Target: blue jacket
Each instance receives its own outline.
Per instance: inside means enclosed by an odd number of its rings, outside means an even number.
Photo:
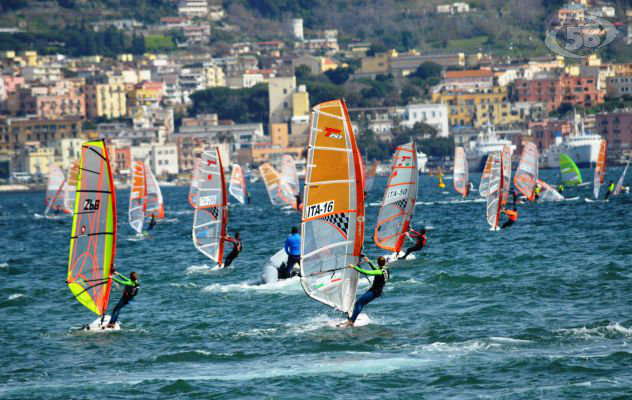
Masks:
[[[297,233],[298,234],[293,234],[288,237],[285,243],[285,252],[290,255],[299,255],[300,257],[301,249],[301,239],[299,234]]]

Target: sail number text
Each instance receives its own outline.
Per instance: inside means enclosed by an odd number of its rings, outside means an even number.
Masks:
[[[307,207],[305,219],[329,213],[333,212],[334,208],[335,201],[331,200],[332,201],[328,201],[312,205]]]
[[[82,208],[86,211],[95,211],[99,209],[100,205],[100,200],[85,199],[84,208]]]
[[[390,200],[390,199],[402,197],[407,195],[408,191],[408,187],[403,187],[405,188],[395,189],[389,190],[386,195],[386,199],[384,200]]]
[[[217,200],[217,196],[213,195],[214,196],[202,196],[198,197],[198,206],[201,207],[212,205],[215,205]]]

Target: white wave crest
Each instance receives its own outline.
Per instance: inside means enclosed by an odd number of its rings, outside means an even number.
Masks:
[[[8,300],[14,300],[19,298],[24,297],[24,294],[18,293],[17,294],[13,294],[8,297]]]
[[[557,330],[554,332],[585,339],[597,338],[601,338],[616,335],[622,335],[625,337],[632,337],[632,328],[627,328],[617,323],[611,323],[606,326],[603,326],[591,328],[584,327],[578,328],[563,328]]]

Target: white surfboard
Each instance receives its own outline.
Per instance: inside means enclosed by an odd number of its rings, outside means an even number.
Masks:
[[[361,327],[369,325],[371,323],[371,319],[365,314],[361,313],[356,320],[353,327],[355,328],[357,327]],[[332,320],[328,321],[328,325],[333,328],[346,328],[348,327],[344,325],[347,321],[347,319],[343,319],[345,320]]]
[[[109,328],[108,325],[111,317],[108,315],[103,316],[103,323],[101,317],[97,318],[96,320],[89,324],[82,327],[82,330],[87,331],[94,332],[98,332],[117,331],[121,330],[120,324],[117,322],[113,328]]]
[[[415,260],[416,258],[415,253],[411,253],[407,256],[405,260],[399,260],[399,258],[404,256],[406,252],[402,251],[398,252],[400,253],[392,253],[384,256],[387,262],[402,261],[406,261]]]

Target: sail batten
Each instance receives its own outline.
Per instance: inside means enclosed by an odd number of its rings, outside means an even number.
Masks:
[[[539,167],[538,162],[538,153],[536,145],[531,142],[525,142],[523,145],[523,151],[514,179],[514,186],[530,201],[534,201],[535,197],[534,189],[536,184],[538,181],[538,172]]]
[[[597,163],[595,169],[594,177],[593,182],[593,193],[596,199],[598,199],[599,195],[600,188],[604,181],[605,176],[606,160],[606,140],[602,139],[601,141],[599,154]]]
[[[111,283],[111,270],[114,263],[116,243],[116,209],[115,192],[106,145],[103,141],[94,141],[83,144],[80,165],[92,171],[98,171],[97,175],[83,173],[84,168],[79,169],[71,236],[67,279],[68,287],[80,303],[99,316],[105,314],[108,305]]]
[[[350,315],[353,309],[358,278],[358,272],[353,269],[347,268],[347,264],[358,262],[364,238],[364,181],[361,157],[357,147],[345,104],[341,99],[316,105],[311,112],[307,167],[304,190],[304,206],[302,211],[301,272],[301,283],[307,295],[316,300]]]
[[[206,256],[221,265],[223,264],[223,256],[225,243],[226,229],[228,218],[227,197],[224,172],[218,147],[203,153],[198,176],[196,204],[193,225],[192,236],[195,247]]]
[[[391,171],[382,202],[373,238],[376,245],[381,248],[395,252],[399,252],[403,245],[414,210],[417,193],[418,183],[417,153],[414,143],[410,143],[403,146],[399,146],[394,154]]]

